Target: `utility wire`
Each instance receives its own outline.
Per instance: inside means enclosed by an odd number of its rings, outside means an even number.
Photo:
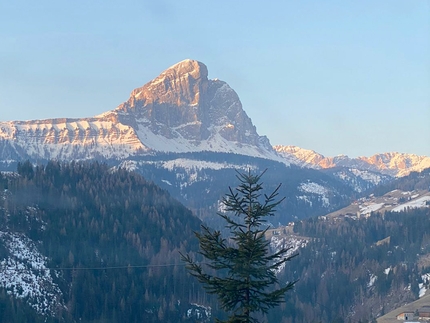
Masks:
[[[138,265],[116,266],[94,267],[53,267],[35,268],[31,267],[27,268],[7,267],[0,267],[0,272],[7,271],[23,272],[24,271],[37,271],[60,270],[101,270],[120,269],[143,268],[150,268],[165,267],[186,266],[186,264],[182,264],[170,264],[148,265]],[[207,263],[201,262],[198,264],[209,264]]]
[[[35,268],[31,267],[27,268],[2,267],[0,270],[1,272],[6,271],[20,272],[31,271],[42,271],[61,270],[65,271],[68,270],[73,271],[96,270],[104,270],[121,269],[144,268],[168,267],[181,266],[185,266],[181,264],[166,264],[164,265],[144,265],[122,266],[117,266],[95,267],[55,267]]]

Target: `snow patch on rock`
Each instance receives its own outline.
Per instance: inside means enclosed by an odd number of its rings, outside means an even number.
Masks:
[[[62,292],[51,276],[51,272],[46,266],[47,259],[39,252],[34,242],[24,235],[16,233],[4,232],[0,232],[0,243],[10,252],[8,257],[0,261],[0,287],[6,289],[7,294],[26,300],[30,306],[40,314],[48,316],[55,316],[58,310],[65,307],[62,297]]]

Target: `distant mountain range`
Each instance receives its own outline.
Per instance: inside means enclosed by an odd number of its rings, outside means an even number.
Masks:
[[[61,161],[80,160],[99,160],[113,166],[135,170],[165,189],[202,217],[207,210],[216,210],[220,198],[225,192],[225,183],[233,178],[236,170],[251,170],[259,172],[267,168],[276,172],[270,181],[288,183],[282,193],[291,197],[283,218],[275,220],[284,224],[292,219],[327,213],[346,204],[374,186],[392,180],[393,176],[403,176],[412,171],[418,171],[430,166],[430,157],[393,153],[381,154],[370,157],[350,158],[346,156],[325,157],[313,151],[291,146],[271,146],[268,138],[257,133],[256,128],[244,110],[237,94],[227,83],[217,79],[208,80],[208,69],[203,63],[192,60],[184,60],[170,67],[153,80],[131,92],[129,99],[114,109],[90,118],[55,119],[24,121],[0,122],[0,170],[15,171],[18,162],[29,160],[34,164],[45,164],[52,159]]]
[[[364,170],[369,170],[392,176],[400,177],[408,175],[411,171],[415,171],[419,172],[430,167],[430,157],[411,154],[401,153],[395,152],[376,154],[370,157],[361,157],[353,158],[343,155],[332,157],[326,157],[312,150],[305,149],[295,146],[286,146],[278,145],[273,147],[278,153],[282,155],[291,163],[303,167],[307,167],[317,169],[324,169],[336,167],[343,167],[354,168]]]
[[[380,172],[392,176],[405,176],[411,171],[419,171],[430,166],[430,157],[398,153],[388,153],[375,155],[371,157],[350,158],[346,156],[326,157],[314,151],[292,146],[271,146],[267,137],[258,134],[254,125],[244,110],[237,94],[226,82],[208,79],[208,69],[203,63],[187,59],[172,66],[163,72],[156,78],[143,86],[132,91],[129,99],[115,109],[94,117],[73,119],[66,118],[26,121],[0,122],[0,160],[48,160],[52,159],[65,160],[106,159],[122,160],[135,156],[149,155],[158,153],[213,152],[231,153],[274,160],[289,164],[320,169],[340,166]]]

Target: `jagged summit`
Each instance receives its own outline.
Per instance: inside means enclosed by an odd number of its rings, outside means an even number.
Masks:
[[[180,106],[189,105],[195,105],[199,103],[199,94],[207,89],[208,83],[208,72],[207,67],[202,63],[194,60],[186,59],[170,67],[153,80],[149,82],[142,87],[136,89],[131,93],[130,98],[145,101],[146,104],[156,103],[161,104],[168,104]]]
[[[208,68],[202,63],[194,60],[186,59],[168,68],[157,77],[143,86],[132,91],[128,100],[114,109],[92,118],[35,120],[36,121],[0,123],[0,156],[4,158],[57,159],[89,159],[102,157],[119,159],[157,152],[191,152],[208,151],[234,153],[284,161],[272,148],[267,138],[258,134],[254,125],[243,109],[237,94],[226,82],[208,79]]]
[[[292,163],[304,167],[319,169],[324,169],[338,167],[345,167],[380,172],[387,175],[400,177],[407,175],[413,171],[421,171],[430,167],[430,157],[411,154],[401,153],[395,152],[376,154],[370,157],[363,157],[351,158],[345,155],[341,155],[333,157],[326,157],[312,150],[305,149],[295,146],[286,146],[276,145],[274,149]]]
[[[191,59],[185,59],[171,66],[161,73],[160,76],[170,72],[172,73],[176,73],[180,74],[189,73],[193,75],[193,77],[198,78],[197,74],[194,73],[198,73],[203,75],[203,77],[207,78],[208,74],[208,70],[206,65],[203,63],[199,61]]]
[[[237,93],[226,83],[217,79],[213,80],[208,79],[208,69],[203,63],[193,60],[187,59],[170,67],[153,80],[132,91],[128,100],[109,113],[101,116],[117,117],[120,122],[134,128],[140,140],[151,149],[159,151],[213,151],[234,152],[242,154],[281,160],[273,150],[267,138],[259,136],[254,125],[243,109]],[[171,147],[166,140],[176,147]],[[162,144],[159,143],[162,135]]]
[[[290,162],[301,167],[316,168],[320,167],[319,163],[326,158],[324,156],[312,150],[310,150],[291,145],[275,145],[274,148],[277,152],[286,158],[290,160]]]
[[[138,88],[132,91],[128,100],[119,106],[112,112],[122,114],[132,114],[140,118],[144,118],[154,123],[158,122],[169,126],[177,126],[184,123],[197,122],[200,116],[196,116],[196,110],[204,105],[201,96],[207,93],[209,84],[207,67],[202,63],[193,60],[187,59],[176,64],[170,67],[153,80]]]

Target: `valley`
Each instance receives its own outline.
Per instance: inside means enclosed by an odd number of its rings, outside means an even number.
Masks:
[[[281,184],[278,195],[285,198],[267,222],[266,236],[273,251],[287,245],[300,255],[276,272],[282,283],[298,280],[295,290],[286,295],[285,303],[265,316],[269,322],[294,323],[317,322],[371,322],[403,304],[419,299],[430,286],[423,277],[430,272],[430,157],[403,153],[387,152],[368,157],[350,158],[346,156],[326,157],[314,151],[294,146],[272,146],[268,137],[259,134],[243,108],[237,93],[224,81],[208,78],[208,69],[203,63],[187,59],[168,68],[157,77],[132,91],[128,99],[114,109],[93,117],[0,122],[0,321],[23,322],[27,316],[35,322],[212,322],[214,317],[222,314],[215,298],[208,294],[187,273],[178,252],[186,252],[198,257],[198,245],[193,233],[203,224],[224,232],[225,224],[217,213],[223,212],[222,197],[232,188],[236,187],[238,172],[264,173],[264,188],[271,191]]]

